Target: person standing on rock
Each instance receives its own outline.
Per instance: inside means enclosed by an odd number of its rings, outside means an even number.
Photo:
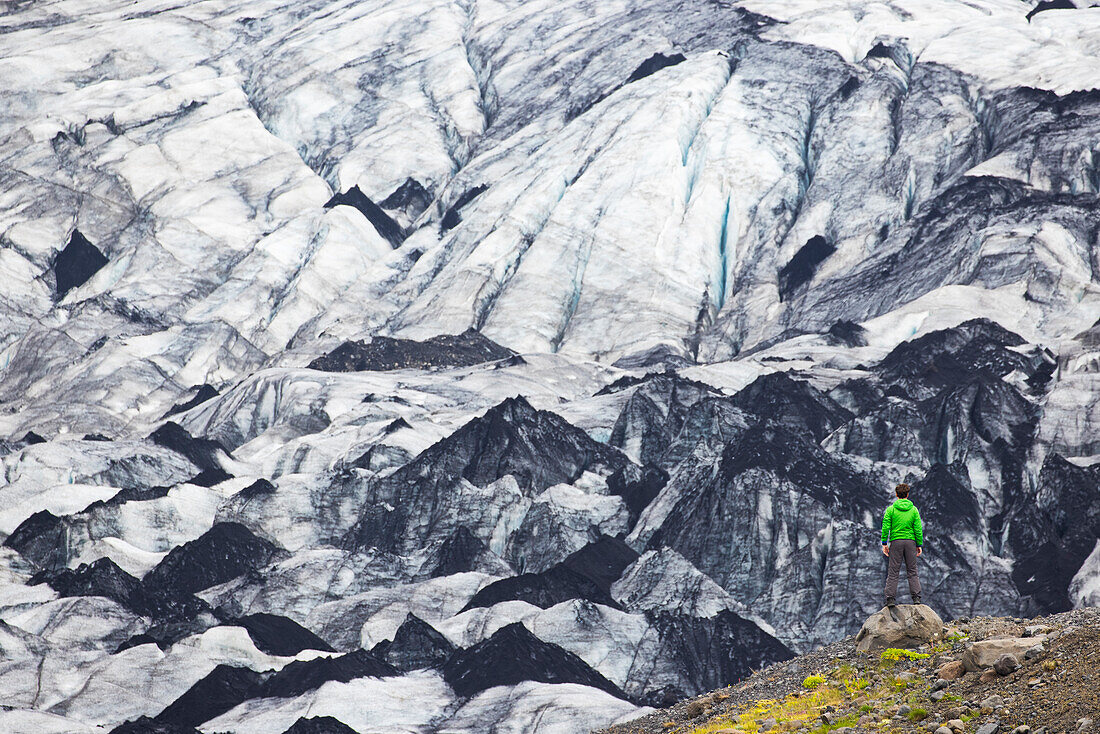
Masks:
[[[902,483],[896,486],[895,491],[897,499],[885,510],[882,526],[882,551],[889,559],[888,571],[885,592],[887,607],[895,607],[900,568],[903,562],[906,567],[910,594],[914,604],[921,604],[921,590],[917,568],[917,559],[922,554],[923,536],[922,522],[918,510],[908,498],[911,489],[908,484]]]

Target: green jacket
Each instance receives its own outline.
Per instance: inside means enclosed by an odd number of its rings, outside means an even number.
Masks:
[[[885,511],[882,524],[882,541],[884,545],[895,539],[913,539],[918,547],[923,545],[923,532],[922,523],[919,512],[909,499],[898,499]]]

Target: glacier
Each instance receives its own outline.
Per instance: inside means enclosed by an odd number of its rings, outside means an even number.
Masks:
[[[881,603],[877,522],[895,482],[910,481],[930,538],[922,567],[926,600],[944,617],[1033,614],[1096,603],[1100,581],[1100,244],[1095,223],[1100,202],[1100,6],[1086,0],[1053,10],[1029,0],[767,0],[559,2],[500,0],[56,0],[0,2],[0,629],[0,730],[15,732],[416,732],[577,732],[627,720],[851,633]]]

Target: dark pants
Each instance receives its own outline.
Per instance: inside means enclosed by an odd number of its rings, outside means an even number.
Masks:
[[[888,602],[894,601],[897,591],[900,570],[903,563],[906,567],[910,594],[915,603],[920,598],[921,590],[917,569],[917,548],[914,540],[908,539],[898,539],[891,541],[889,548],[889,560],[888,571],[885,589],[885,595]]]

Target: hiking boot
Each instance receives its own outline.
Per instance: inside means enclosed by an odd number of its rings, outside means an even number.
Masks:
[[[921,597],[922,596],[918,595],[912,598],[912,602],[914,605],[918,605],[922,604]]]
[[[891,609],[896,607],[896,602],[894,598],[887,598],[886,601],[886,606]]]

